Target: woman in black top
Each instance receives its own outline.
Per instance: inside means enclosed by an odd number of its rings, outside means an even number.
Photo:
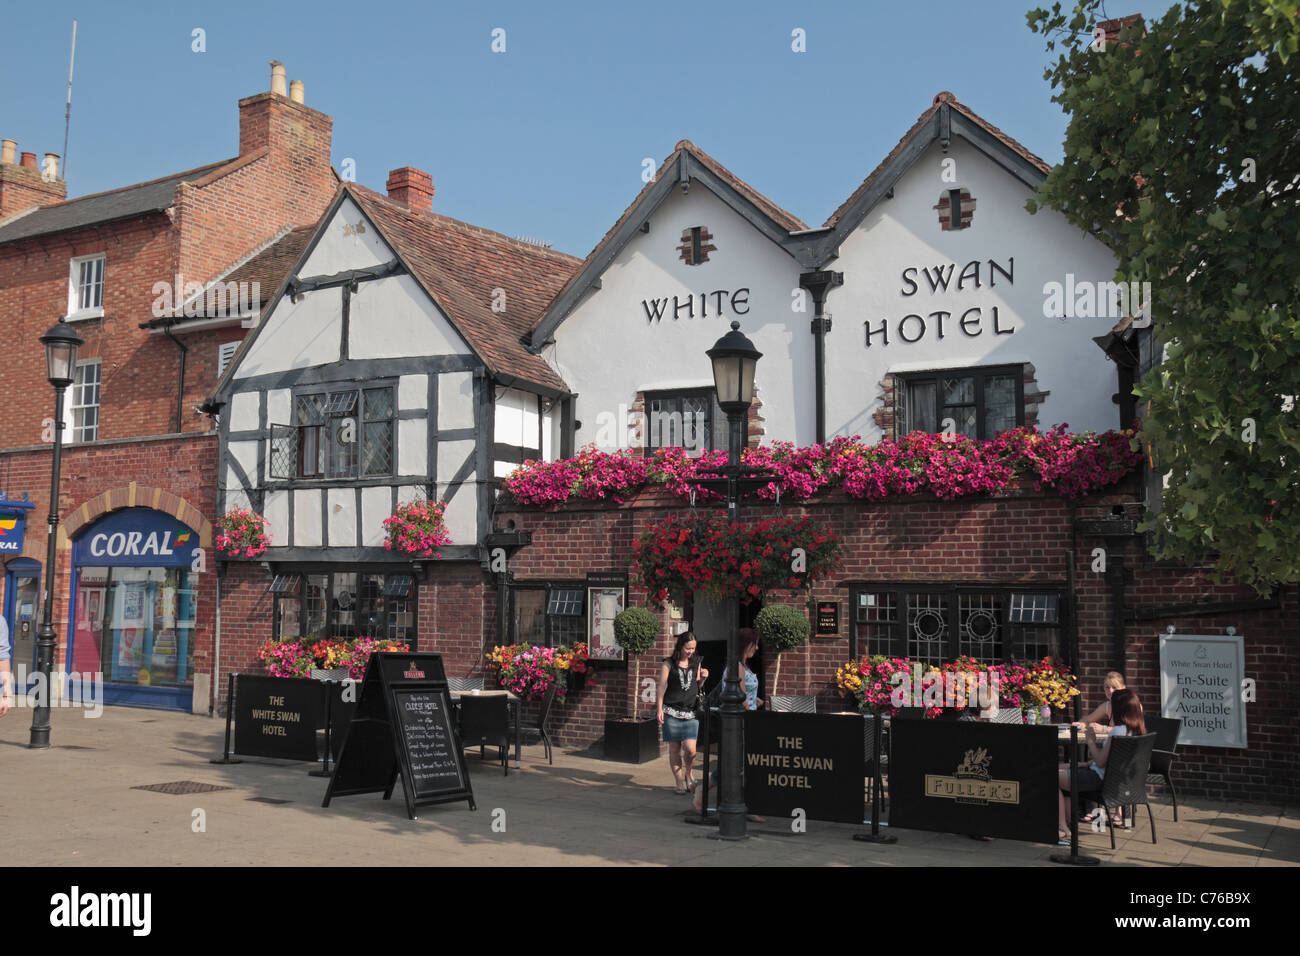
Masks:
[[[662,728],[662,738],[669,746],[669,759],[677,794],[685,794],[695,789],[695,782],[692,777],[692,765],[695,757],[698,725],[694,710],[701,682],[708,677],[708,670],[700,666],[696,653],[697,643],[692,633],[688,631],[678,635],[672,656],[664,659],[659,670],[657,686],[657,716]]]

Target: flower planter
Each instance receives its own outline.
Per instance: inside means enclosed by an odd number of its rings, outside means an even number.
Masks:
[[[659,758],[659,726],[655,718],[626,718],[605,720],[604,755],[606,759],[624,763],[640,764]]]

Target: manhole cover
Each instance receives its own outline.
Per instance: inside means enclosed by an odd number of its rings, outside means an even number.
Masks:
[[[278,805],[292,803],[290,800],[259,796],[259,797],[247,798],[252,802],[262,802],[262,803]]]
[[[178,781],[173,782],[132,787],[131,789],[137,789],[176,795],[202,793],[233,789],[230,787],[208,784],[191,781]]]

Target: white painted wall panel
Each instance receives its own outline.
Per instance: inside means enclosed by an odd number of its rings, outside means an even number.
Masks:
[[[261,374],[322,365],[338,361],[340,357],[342,292],[336,287],[304,293],[296,305],[288,295],[281,299],[265,323],[235,375],[239,379]]]
[[[359,208],[349,199],[342,203],[304,264],[300,274],[303,278],[330,276],[347,270],[380,266],[392,260],[394,255],[372,224],[366,221]]]
[[[458,428],[475,427],[472,372],[449,372],[438,375],[438,430]]]
[[[427,387],[428,377],[424,375],[404,375],[399,377],[397,397],[399,410],[426,409],[428,402],[428,394]]]
[[[382,547],[385,535],[381,522],[392,514],[391,501],[391,489],[385,485],[381,487],[368,487],[362,489],[362,527],[363,537],[360,545],[370,547]]]
[[[453,544],[464,545],[472,545],[477,543],[477,527],[476,486],[472,477],[459,489],[443,514]]]
[[[289,516],[289,495],[287,491],[268,491],[265,497],[265,509],[264,516],[270,523],[266,530],[271,540],[271,547],[284,547],[290,544],[288,536]]]
[[[453,478],[466,459],[473,456],[476,446],[474,441],[466,440],[464,441],[440,441],[437,445],[438,480],[440,490],[445,487]]]
[[[231,430],[237,431],[254,430],[258,428],[259,418],[259,408],[260,392],[253,391],[249,392],[236,393],[231,397],[229,416]]]
[[[416,355],[466,355],[471,351],[448,320],[432,302],[410,275],[404,274],[361,283],[350,299],[349,354],[354,359],[402,357]]]
[[[233,470],[227,468],[227,484],[225,490],[224,510],[245,509],[251,510],[251,503],[249,497],[241,488]]]
[[[297,547],[322,546],[323,540],[321,522],[321,491],[317,489],[295,490],[293,497],[294,523],[294,533],[291,545]]]
[[[398,475],[427,475],[428,451],[427,418],[398,420],[397,450],[398,454]]]
[[[357,545],[356,536],[356,520],[355,497],[352,488],[328,489],[327,513],[330,547],[353,547]]]
[[[407,503],[418,500],[424,496],[424,486],[420,485],[402,485],[398,487],[397,499],[399,504]]]
[[[257,454],[259,442],[253,441],[232,441],[228,443],[228,453],[233,462],[238,464],[242,469],[250,484],[256,486],[260,484],[260,477],[257,472]]]
[[[292,425],[291,390],[286,388],[272,389],[267,391],[268,424]]]
[[[538,398],[535,394],[508,388],[498,395],[495,404],[495,442],[536,448],[538,444]]]

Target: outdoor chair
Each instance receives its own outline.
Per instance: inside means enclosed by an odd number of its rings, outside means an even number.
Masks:
[[[1155,744],[1146,783],[1151,784],[1162,783],[1168,787],[1173,805],[1174,822],[1178,820],[1176,792],[1171,775],[1171,769],[1176,756],[1176,749],[1182,722],[1181,718],[1149,717],[1145,720],[1149,730],[1155,734]]]
[[[1115,736],[1110,738],[1106,748],[1108,752],[1101,790],[1080,792],[1079,800],[1089,799],[1102,804],[1105,819],[1109,820],[1112,810],[1129,806],[1146,805],[1150,821],[1153,845],[1157,842],[1154,818],[1145,788],[1156,738],[1154,732],[1139,736]],[[1114,825],[1109,826],[1112,849],[1116,849]]]
[[[449,677],[448,682],[449,689],[453,692],[460,693],[475,690],[484,690],[484,678],[480,677],[465,677],[461,678]]]
[[[771,701],[771,711],[778,712],[816,713],[816,696],[772,696]]]
[[[542,701],[537,727],[548,763],[553,765],[553,751],[552,744],[546,729],[546,724],[549,714],[557,695],[558,685],[553,682],[546,692]]]
[[[510,724],[509,705],[506,696],[479,697],[466,694],[460,699],[460,742],[462,751],[476,745],[480,747],[480,757],[485,760],[485,750],[488,745],[497,747],[504,775],[508,775],[508,757]]]

